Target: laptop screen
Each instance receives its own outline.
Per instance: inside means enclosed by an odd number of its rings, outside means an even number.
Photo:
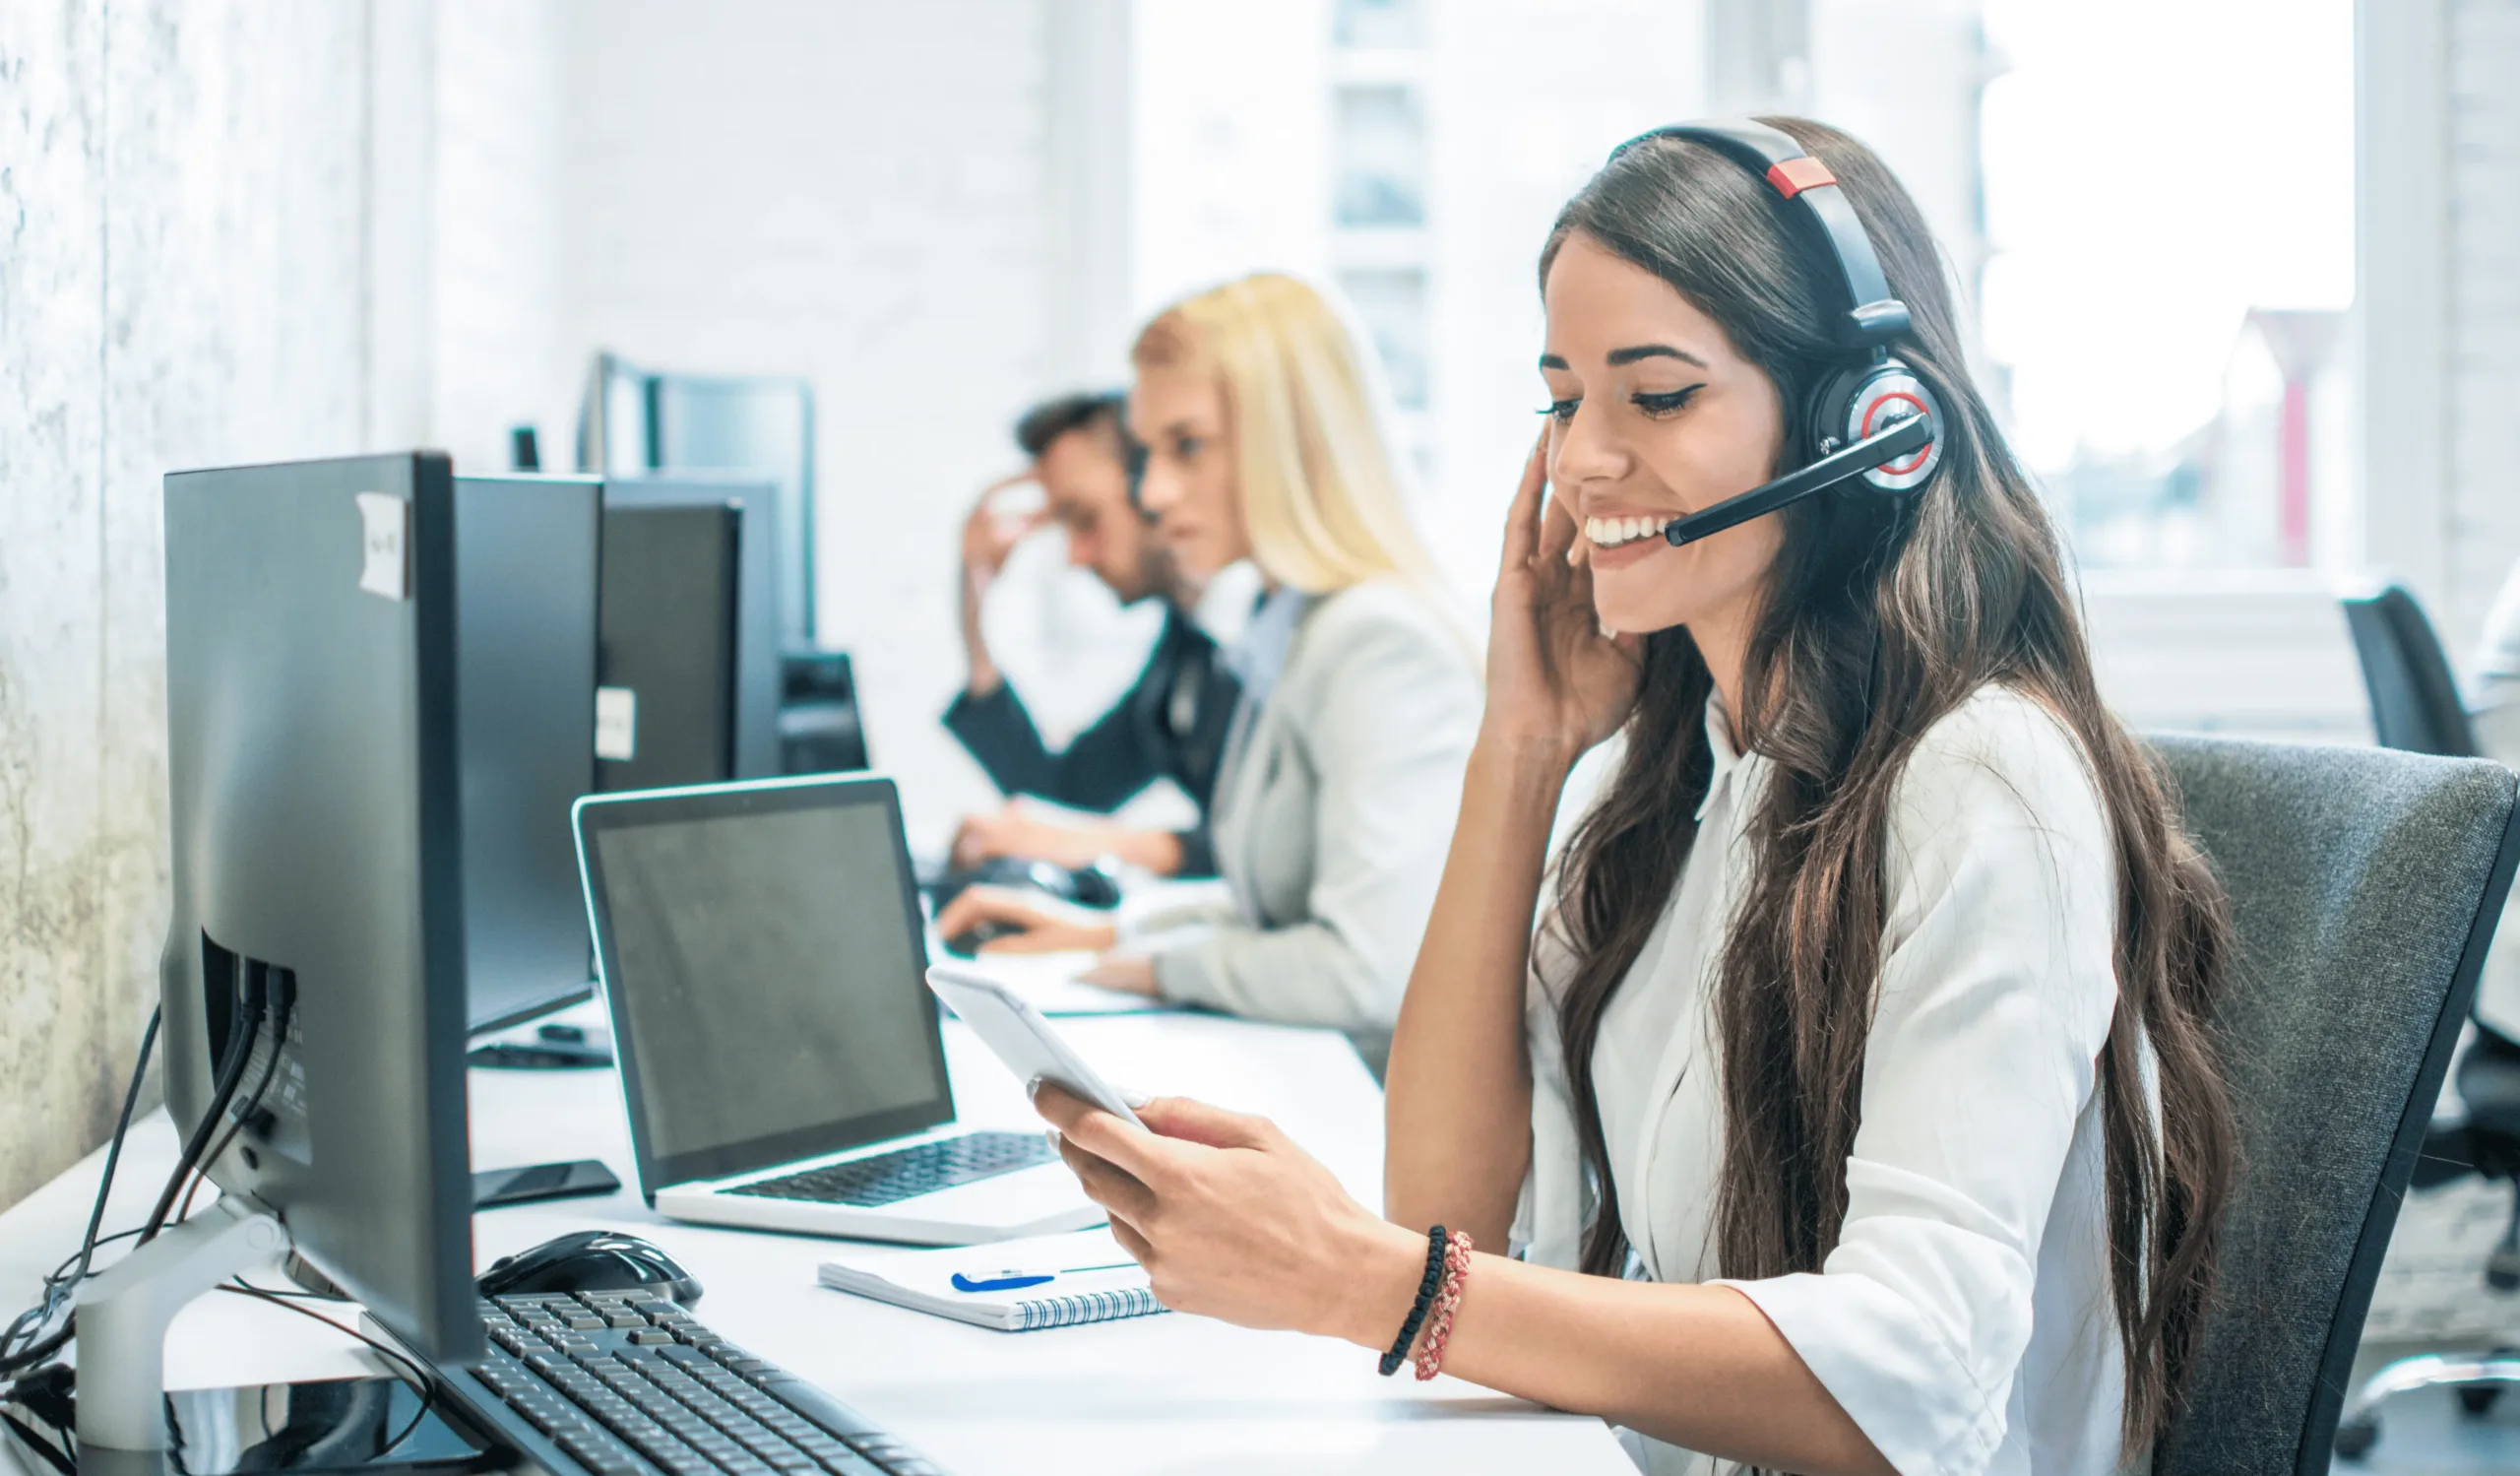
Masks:
[[[772,785],[588,802],[581,808],[604,972],[646,1189],[771,1167],[951,1121],[934,999],[925,987],[920,919],[891,783],[857,778],[811,785]]]

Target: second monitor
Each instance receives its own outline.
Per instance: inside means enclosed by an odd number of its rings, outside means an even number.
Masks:
[[[605,480],[597,709],[597,789],[606,791],[663,788],[775,775],[779,772],[780,647],[772,555],[777,545],[771,484],[686,478],[613,478]]]

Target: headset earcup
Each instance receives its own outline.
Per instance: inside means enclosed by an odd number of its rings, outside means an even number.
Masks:
[[[1890,465],[1863,473],[1858,481],[1879,491],[1909,494],[1923,485],[1940,464],[1943,419],[1937,399],[1919,377],[1897,358],[1883,358],[1841,376],[1847,382],[1837,401],[1830,431],[1842,446],[1876,432],[1906,415],[1925,415],[1933,428],[1934,439],[1922,450]]]
[[[1835,368],[1819,381],[1806,403],[1802,421],[1804,458],[1807,463],[1833,453],[1846,445],[1854,399],[1876,366],[1867,362],[1857,365]]]

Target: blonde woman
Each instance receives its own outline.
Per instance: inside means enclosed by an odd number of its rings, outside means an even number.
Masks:
[[[1483,699],[1473,646],[1444,612],[1432,564],[1408,521],[1356,341],[1314,289],[1288,276],[1262,273],[1198,294],[1158,315],[1135,343],[1128,425],[1145,452],[1140,503],[1193,583],[1246,557],[1262,571],[1268,592],[1245,639],[1230,655],[1245,682],[1212,802],[1217,862],[1233,903],[1203,918],[1151,918],[1129,933],[1012,893],[974,888],[938,920],[947,936],[983,923],[1023,930],[992,948],[1116,948],[1089,978],[1109,987],[1268,1020],[1345,1028],[1378,1060],[1433,901]]]

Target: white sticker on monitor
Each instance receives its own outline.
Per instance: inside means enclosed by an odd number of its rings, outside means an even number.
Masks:
[[[385,493],[361,491],[355,498],[362,523],[362,563],[359,585],[361,591],[399,602],[409,598],[408,552],[409,501]]]
[[[629,761],[635,757],[636,738],[636,694],[632,688],[600,686],[596,690],[596,754],[600,760]]]

